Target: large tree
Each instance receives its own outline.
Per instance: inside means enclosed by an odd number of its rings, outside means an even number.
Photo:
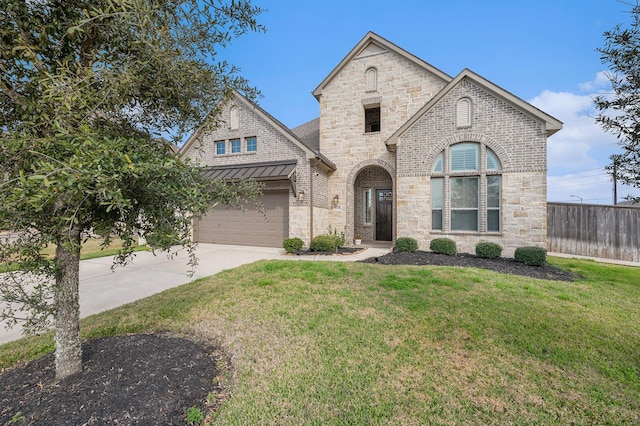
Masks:
[[[216,52],[247,31],[262,31],[255,18],[262,11],[245,0],[218,1],[210,0],[0,0],[0,230],[12,231],[14,236],[1,241],[0,261],[18,267],[19,272],[0,277],[1,317],[11,323],[18,318],[26,319],[26,330],[41,330],[52,316],[56,335],[56,378],[64,378],[81,370],[78,293],[80,244],[89,233],[103,236],[108,244],[114,235],[122,239],[122,250],[117,262],[127,263],[137,236],[144,235],[152,246],[165,250],[177,243],[185,244],[196,262],[189,234],[192,217],[203,214],[211,203],[232,203],[236,200],[255,197],[259,189],[249,181],[230,185],[205,179],[201,170],[175,154],[170,143],[156,136],[171,134],[178,139],[198,126],[216,126],[216,108],[233,87],[251,96],[255,94],[235,68],[216,58]],[[56,247],[54,259],[42,255],[42,249],[53,243]]]
[[[603,129],[612,133],[617,137],[622,148],[622,153],[614,155],[611,160],[616,162],[608,167],[608,171],[625,184],[633,187],[640,188],[640,5],[636,2],[630,5],[632,20],[628,28],[618,25],[613,29],[604,33],[605,42],[603,47],[598,49],[602,63],[610,67],[607,75],[611,83],[612,93],[595,97],[595,105],[599,112],[595,119]],[[640,202],[640,197],[630,197],[626,197]]]

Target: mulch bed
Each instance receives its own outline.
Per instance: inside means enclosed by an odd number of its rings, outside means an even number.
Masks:
[[[336,255],[348,255],[356,253],[363,250],[363,248],[356,248],[342,247],[332,251],[322,251],[302,250],[291,254],[293,255],[304,256],[310,256],[325,255],[329,256]]]
[[[365,263],[375,263],[387,265],[425,265],[466,267],[486,269],[506,274],[525,276],[533,278],[563,281],[574,281],[577,277],[572,272],[547,264],[543,266],[531,266],[518,262],[514,259],[508,258],[487,259],[464,253],[453,256],[424,251],[418,251],[413,253],[407,252],[392,252],[383,256],[369,258],[361,261]]]
[[[222,373],[216,365],[221,358],[220,352],[186,339],[165,335],[138,334],[94,339],[83,344],[83,371],[57,384],[54,379],[54,361],[53,354],[0,374],[0,424],[7,425],[18,419],[20,425],[100,425],[104,424],[125,425],[185,425],[185,408],[198,407],[204,410],[207,403],[214,407],[224,401],[226,393],[217,380]],[[361,262],[389,265],[429,265],[483,268],[507,274],[523,275],[534,278],[569,281],[577,277],[570,272],[548,265],[541,267],[528,266],[509,258],[485,259],[467,254],[449,256],[423,251],[412,253],[393,252],[382,256],[366,259]],[[339,254],[347,254],[361,249],[343,249]],[[300,252],[300,256],[323,254],[318,252]],[[214,395],[213,401],[206,402],[210,393]]]
[[[144,334],[138,334],[94,339],[83,344],[83,371],[58,383],[54,381],[54,358],[51,354],[0,375],[0,425],[12,424],[12,420],[22,419],[18,425],[97,425],[110,424],[119,425],[185,425],[184,408],[195,407],[204,408],[209,393],[213,391],[223,392],[214,385],[214,380],[220,373],[211,349],[182,338]]]

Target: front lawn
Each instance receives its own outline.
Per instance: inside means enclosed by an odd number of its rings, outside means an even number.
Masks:
[[[325,262],[262,261],[188,284],[114,310],[89,317],[82,322],[85,338],[136,332],[168,330],[223,344],[233,368],[225,379],[232,395],[213,416],[217,424],[640,424],[640,269],[555,258],[551,261],[584,277],[574,282],[546,281],[469,268],[398,266]],[[26,339],[0,347],[0,369],[52,350],[51,335]]]
[[[80,256],[82,260],[92,259],[102,257],[117,255],[122,242],[122,240],[118,238],[113,239],[110,245],[106,247],[102,246],[104,240],[101,238],[90,238],[82,243],[81,252]],[[56,247],[54,244],[50,244],[42,253],[49,258],[53,258],[55,255]],[[18,264],[13,263],[8,266],[0,265],[0,272],[13,271],[18,270]],[[146,245],[140,245],[133,248],[134,252],[149,250]]]

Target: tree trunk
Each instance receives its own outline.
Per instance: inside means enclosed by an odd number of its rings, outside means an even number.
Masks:
[[[74,227],[60,239],[56,249],[56,257],[58,270],[56,275],[55,300],[55,358],[56,380],[60,380],[82,371],[82,361],[79,320],[79,272],[80,250],[80,231]]]

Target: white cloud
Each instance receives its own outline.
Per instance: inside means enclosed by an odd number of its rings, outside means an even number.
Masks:
[[[545,91],[529,102],[563,122],[563,129],[548,139],[548,200],[553,201],[580,202],[580,196],[585,203],[608,204],[612,203],[612,181],[603,169],[610,162],[609,156],[620,151],[616,137],[603,131],[594,119],[593,97],[605,90],[610,85],[605,72],[599,72],[592,81],[579,84],[581,92],[587,91],[593,94]],[[619,199],[633,191],[629,188],[618,188]]]
[[[579,84],[579,88],[583,91],[588,92],[600,92],[608,89],[611,87],[608,73],[604,71],[599,71],[593,81],[586,82]]]

